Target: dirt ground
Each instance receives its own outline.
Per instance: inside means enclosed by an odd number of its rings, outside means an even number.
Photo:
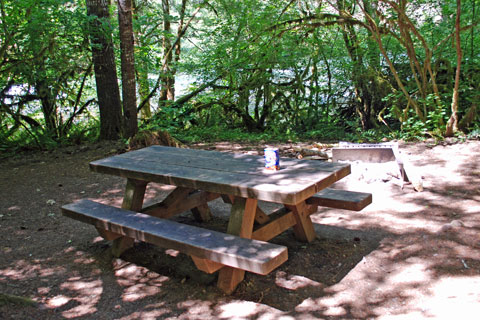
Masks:
[[[401,144],[401,152],[423,178],[424,192],[416,192],[410,184],[402,188],[392,181],[365,179],[364,172],[353,172],[339,187],[373,193],[373,203],[361,212],[320,209],[312,217],[319,238],[308,245],[297,241],[290,230],[271,241],[288,246],[290,260],[267,276],[248,274],[231,297],[223,294],[215,286],[215,274],[209,275],[196,271],[190,257],[143,243],[137,243],[120,258],[113,258],[109,250],[109,243],[100,238],[93,227],[61,216],[60,206],[78,199],[86,198],[120,206],[125,182],[122,178],[92,173],[88,167],[88,162],[119,152],[121,146],[114,144],[100,144],[66,148],[50,152],[20,154],[0,161],[0,319],[263,319],[479,319],[480,308],[480,141],[463,142],[447,141],[439,144],[429,143]],[[230,207],[217,199],[211,206],[215,218],[208,226],[214,229],[225,230]],[[218,144],[193,147],[255,153],[264,146]],[[147,190],[147,202],[163,198],[172,187],[152,184]],[[196,224],[189,213],[177,217],[182,222]],[[373,173],[378,169],[374,166],[366,169]],[[272,205],[262,204],[263,208],[270,209]],[[284,145],[283,151],[293,146]]]

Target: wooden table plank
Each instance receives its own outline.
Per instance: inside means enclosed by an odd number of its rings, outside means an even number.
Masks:
[[[322,162],[320,161],[301,160],[286,158],[281,158],[281,170],[277,171],[266,170],[264,167],[264,159],[260,156],[204,151],[200,154],[196,154],[197,150],[163,147],[151,148],[151,147],[119,155],[117,157],[123,157],[138,161],[144,161],[159,162],[166,164],[178,165],[195,168],[210,169],[217,171],[225,171],[229,172],[254,175],[269,176],[281,174],[290,178],[294,177],[297,179],[311,181],[317,179],[317,174],[320,176],[326,172],[334,172],[348,165],[348,164]]]
[[[346,164],[330,164],[324,167],[330,170],[312,172],[306,171],[307,165],[302,163],[301,168],[267,173],[263,172],[256,174],[224,171],[213,168],[202,168],[166,163],[161,161],[133,159],[127,154],[90,162],[90,166],[93,171],[142,180],[198,189],[216,193],[229,194],[246,198],[255,198],[259,200],[289,204],[295,204],[313,195],[317,192],[327,187],[350,173],[350,166]]]

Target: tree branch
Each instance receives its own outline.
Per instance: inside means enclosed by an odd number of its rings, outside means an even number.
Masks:
[[[193,20],[201,9],[202,9],[204,5],[209,2],[206,0],[199,5],[185,25],[183,29],[179,32],[174,42],[164,56],[165,57],[162,64],[161,70],[164,70],[165,67],[168,62],[168,57],[172,51],[176,46],[183,36]],[[151,99],[160,86],[163,75],[163,71],[162,71],[158,77],[156,81],[155,85],[146,98],[142,101],[137,109],[137,112],[142,109],[147,102]]]

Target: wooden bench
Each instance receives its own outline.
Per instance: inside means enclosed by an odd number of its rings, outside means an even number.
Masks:
[[[335,189],[327,188],[305,200],[305,204],[301,207],[304,215],[310,215],[316,212],[319,205],[320,206],[355,211],[360,211],[372,202],[372,194],[368,193],[357,192]],[[297,222],[292,212],[299,209],[293,206],[285,205],[286,206],[268,215],[268,219],[263,222],[256,225],[252,234],[252,238],[263,241],[268,241],[288,229],[295,226]]]
[[[328,188],[326,188],[308,199],[306,201],[307,204],[320,206],[341,209],[355,211],[360,211],[368,205],[372,203],[372,194],[359,192],[350,191]]]
[[[235,268],[264,275],[269,273],[288,259],[287,247],[257,240],[241,238],[237,236],[209,230],[147,215],[102,204],[88,200],[79,200],[81,201],[63,206],[62,211],[63,215],[96,226],[97,228],[163,247],[177,250],[186,254],[191,255],[194,261],[210,261]]]

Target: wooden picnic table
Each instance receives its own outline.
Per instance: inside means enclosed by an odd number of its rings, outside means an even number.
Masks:
[[[197,220],[207,221],[212,217],[207,203],[220,197],[226,202],[232,204],[226,234],[251,239],[253,248],[258,248],[260,242],[269,240],[291,227],[297,239],[306,242],[313,241],[316,236],[310,216],[322,202],[318,202],[313,196],[350,173],[350,164],[281,158],[279,171],[272,171],[264,168],[264,160],[262,156],[159,146],[152,146],[146,148],[121,154],[91,162],[89,167],[95,172],[120,176],[127,179],[122,208],[140,214],[145,218],[152,216],[163,220],[180,213],[191,210]],[[113,253],[119,255],[133,244],[133,238],[157,243],[155,239],[161,238],[160,244],[166,243],[191,255],[197,267],[206,272],[214,272],[219,270],[218,287],[228,293],[232,292],[243,279],[245,270],[265,274],[269,272],[287,259],[286,250],[259,267],[256,260],[243,256],[233,262],[223,255],[228,242],[221,232],[214,241],[219,241],[212,250],[212,242],[195,246],[195,242],[201,242],[202,235],[190,239],[188,243],[183,243],[178,234],[170,236],[163,231],[160,236],[144,235],[145,230],[130,229],[117,226],[118,221],[98,224],[98,216],[94,222],[82,217],[84,222],[95,223],[100,234],[106,239],[113,240]],[[143,203],[146,187],[151,182],[172,185],[176,187],[162,202],[144,207]],[[282,209],[268,215],[258,207],[258,200],[283,204]],[[74,212],[75,208],[64,208],[65,212]],[[247,244],[235,244],[246,249]],[[183,228],[169,225],[164,228]],[[138,215],[127,219],[140,219]],[[98,209],[107,212],[111,209]],[[244,262],[235,261],[246,258]],[[189,230],[190,234],[198,231]]]

